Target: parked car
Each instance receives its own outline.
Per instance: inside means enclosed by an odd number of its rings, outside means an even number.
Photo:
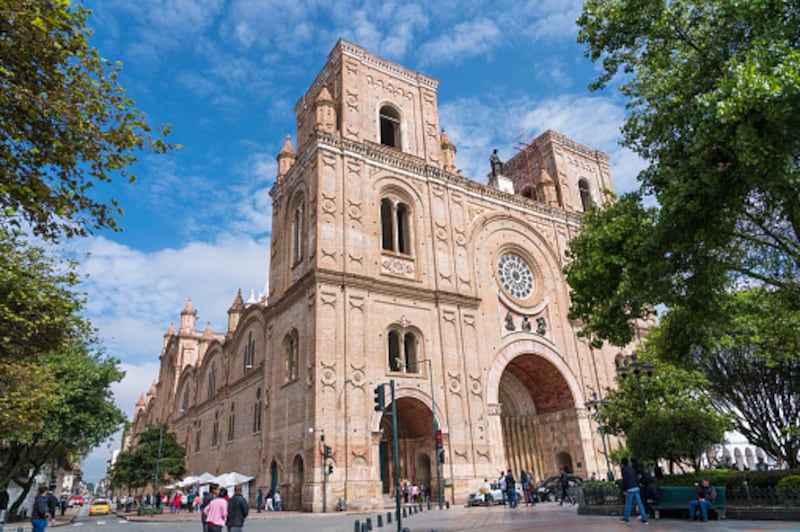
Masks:
[[[94,498],[90,504],[89,509],[89,515],[105,515],[109,514],[110,510],[110,505],[107,499],[101,498]]]
[[[536,486],[536,495],[538,500],[542,502],[548,501],[553,502],[559,498],[561,494],[561,487],[560,476],[552,476],[543,481],[540,481]],[[570,475],[569,479],[571,488],[572,487],[583,484],[582,478],[574,475]]]
[[[70,498],[69,503],[69,507],[73,507],[77,505],[82,507],[85,503],[85,498],[81,495],[74,495]]]
[[[503,504],[504,501],[503,494],[497,483],[492,483],[490,488],[491,502],[492,505]],[[487,505],[486,497],[479,490],[469,494],[467,504],[469,506]],[[523,493],[521,488],[518,484],[515,488],[517,495],[517,501],[523,501]]]

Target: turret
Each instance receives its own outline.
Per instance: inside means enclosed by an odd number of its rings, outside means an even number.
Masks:
[[[237,328],[239,321],[244,310],[244,303],[240,288],[231,306],[228,310],[228,332],[231,333]]]
[[[186,305],[181,313],[181,317],[180,334],[187,334],[191,333],[194,329],[195,321],[197,313],[192,304],[191,299],[188,299]]]
[[[538,194],[539,196],[545,204],[556,207],[558,206],[558,201],[555,183],[549,173],[543,167],[540,172],[538,183]]]
[[[291,139],[288,134],[283,147],[276,158],[278,163],[278,172],[277,179],[280,180],[286,175],[294,163],[297,157],[291,143]]]
[[[336,113],[334,101],[326,87],[323,87],[316,99],[314,103],[315,115],[315,129],[321,131],[332,133],[336,133]]]
[[[444,129],[441,130],[440,142],[442,154],[442,167],[445,172],[456,173],[456,160],[455,158],[457,150],[454,144],[451,142]]]

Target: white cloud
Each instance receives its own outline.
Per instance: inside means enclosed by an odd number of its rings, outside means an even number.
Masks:
[[[478,18],[471,21],[456,24],[450,32],[435,38],[420,46],[418,53],[421,66],[445,63],[457,63],[470,57],[479,55],[488,51],[501,42],[502,36],[500,29],[490,20],[486,18]]]

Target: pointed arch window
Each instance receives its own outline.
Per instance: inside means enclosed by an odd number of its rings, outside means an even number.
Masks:
[[[302,198],[297,201],[292,212],[291,227],[291,262],[292,266],[298,264],[303,258],[303,243],[305,230],[304,225],[304,206]]]
[[[296,330],[293,330],[286,338],[284,342],[284,382],[287,383],[297,380],[298,376],[298,335]]]
[[[195,433],[195,453],[199,453],[200,452],[201,432],[199,424],[198,423],[198,427]]]
[[[244,347],[243,366],[243,373],[246,373],[254,367],[255,357],[255,340],[254,342],[252,331],[248,332],[248,337]]]
[[[215,394],[216,390],[216,378],[217,374],[216,365],[212,365],[208,374],[207,382],[208,398],[210,398]]]
[[[402,135],[400,114],[398,110],[392,106],[388,105],[384,105],[380,110],[379,114],[380,128],[380,143],[400,150],[402,149],[402,144],[401,139]]]
[[[411,230],[410,226],[411,214],[411,210],[407,204],[401,201],[392,199],[387,197],[381,200],[380,215],[381,215],[382,249],[388,251],[393,251],[402,254],[411,255]]]
[[[233,441],[235,436],[235,403],[232,402],[228,419],[228,441]]]
[[[590,188],[588,183],[585,179],[581,179],[578,184],[578,189],[579,191],[582,208],[584,212],[588,212],[590,210],[594,203],[591,196]]]
[[[420,373],[420,369],[418,349],[419,344],[417,335],[411,331],[400,331],[392,328],[387,335],[387,348],[388,366],[390,371],[408,373]]]
[[[253,433],[257,433],[261,431],[262,427],[262,402],[261,398],[262,392],[261,387],[258,387],[256,391],[256,400],[254,404],[253,413]]]
[[[181,414],[185,414],[188,411],[189,407],[189,391],[190,390],[186,389],[183,394],[181,406]]]
[[[217,447],[219,443],[219,412],[215,412],[214,422],[212,427],[211,446],[213,448]]]

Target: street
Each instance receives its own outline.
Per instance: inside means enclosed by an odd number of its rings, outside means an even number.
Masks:
[[[553,503],[542,503],[531,509],[523,507],[513,510],[502,507],[456,507],[446,510],[433,510],[411,515],[403,519],[403,526],[412,532],[488,530],[495,532],[534,530],[538,532],[584,530],[622,531],[627,530],[729,532],[781,531],[800,532],[800,522],[727,520],[704,523],[670,519],[652,521],[647,526],[635,521],[627,525],[614,516],[579,516],[574,506],[559,506]],[[377,513],[367,514],[344,513],[326,514],[308,514],[287,512],[258,514],[252,511],[243,528],[247,531],[292,532],[318,530],[345,532],[354,532],[356,520],[363,522],[370,516],[374,531],[392,532],[397,530],[396,522],[385,523],[386,511],[382,513],[383,527],[377,527]],[[195,514],[184,514],[156,516],[151,519],[140,517],[130,521],[116,515],[88,517],[88,509],[82,509],[72,524],[64,526],[95,528],[102,525],[107,531],[134,532],[174,531],[179,532],[200,532],[199,516]]]

